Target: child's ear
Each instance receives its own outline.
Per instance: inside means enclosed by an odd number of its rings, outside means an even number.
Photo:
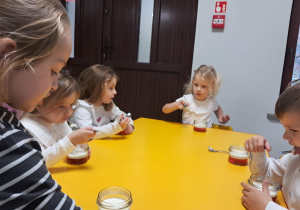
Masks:
[[[11,52],[12,52],[17,49],[17,45],[15,41],[9,38],[0,38],[0,59],[3,59],[5,55]]]

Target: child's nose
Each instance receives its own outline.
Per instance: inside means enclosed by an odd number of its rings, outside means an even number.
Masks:
[[[56,78],[52,80],[52,84],[51,89],[53,91],[57,89],[58,87],[57,78]]]
[[[288,140],[290,138],[288,134],[287,133],[286,131],[283,135],[283,139]]]

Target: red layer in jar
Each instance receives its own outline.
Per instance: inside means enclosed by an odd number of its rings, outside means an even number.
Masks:
[[[204,126],[194,126],[194,131],[201,132],[206,132],[206,127]]]
[[[232,157],[229,155],[228,162],[234,164],[234,165],[245,166],[248,164],[248,158],[244,159],[240,159]]]

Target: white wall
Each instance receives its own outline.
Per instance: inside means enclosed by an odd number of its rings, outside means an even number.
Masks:
[[[272,146],[273,150],[277,149],[282,150],[292,148],[281,138],[284,130],[280,123],[272,122],[266,118],[267,113],[274,113],[274,107],[279,94],[288,31],[292,0],[267,0],[261,1],[257,0],[247,1],[234,0],[228,1],[224,30],[216,29],[212,29],[211,25],[214,12],[214,6],[216,1],[206,0],[199,0],[193,64],[193,70],[202,64],[211,65],[219,72],[222,78],[222,83],[217,100],[223,109],[225,113],[230,115],[231,119],[228,125],[232,126],[235,131],[257,134],[265,136]],[[278,157],[277,153],[271,152],[270,155]],[[215,117],[214,122],[217,122]]]

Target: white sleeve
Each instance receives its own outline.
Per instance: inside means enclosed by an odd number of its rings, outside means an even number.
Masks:
[[[97,129],[97,133],[96,134],[93,138],[94,139],[101,139],[118,133],[123,130],[121,126],[119,125],[118,121],[113,121],[115,122],[109,123],[107,124],[99,127],[95,127],[93,128]]]
[[[89,127],[93,127],[93,118],[92,111],[83,106],[79,106],[74,112],[71,118],[71,119],[70,123],[74,123],[79,127],[77,128]]]
[[[62,159],[76,147],[70,142],[68,136],[66,136],[62,139],[61,139],[56,143],[51,146],[46,148],[47,149],[42,148],[42,154],[44,158],[47,168],[49,168],[58,162]]]
[[[265,174],[271,177],[277,181],[281,184],[282,184],[283,177],[288,163],[289,157],[289,153],[288,155],[284,155],[282,158],[277,160],[273,158],[268,158],[265,152],[261,152],[263,153],[251,153],[250,156],[250,170],[252,174]]]
[[[279,205],[272,201],[270,201],[267,205],[265,209],[266,210],[287,210],[287,209]]]
[[[188,102],[184,96],[182,97],[181,97],[175,100],[177,102],[181,100],[186,101],[184,102]]]
[[[218,103],[215,99],[214,97],[212,100],[212,107],[213,111],[216,111],[218,109],[219,105]]]

